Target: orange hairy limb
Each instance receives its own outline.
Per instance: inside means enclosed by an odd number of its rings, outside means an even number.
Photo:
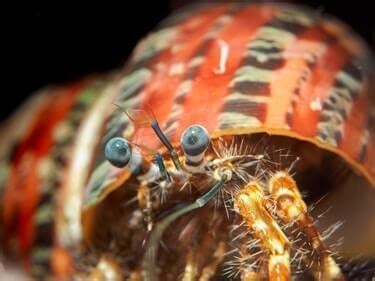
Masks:
[[[289,241],[271,215],[265,207],[266,199],[262,193],[260,185],[256,182],[250,182],[236,195],[235,202],[239,212],[256,238],[260,240],[262,246],[268,253],[268,276],[269,280],[276,280],[281,281],[286,280],[290,280],[290,264]]]
[[[276,213],[284,223],[296,223],[299,228],[303,231],[311,242],[312,247],[318,254],[320,258],[320,266],[314,273],[314,274],[318,280],[344,280],[344,278],[339,267],[330,255],[330,251],[325,244],[318,231],[314,225],[312,217],[308,213],[307,207],[301,196],[296,183],[290,175],[285,172],[278,172],[272,176],[269,181],[269,190],[273,199],[276,203]]]

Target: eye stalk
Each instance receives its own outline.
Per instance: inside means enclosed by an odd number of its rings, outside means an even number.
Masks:
[[[193,157],[201,155],[206,151],[210,143],[210,139],[208,133],[208,132],[203,126],[195,124],[187,128],[183,133],[180,140],[181,146],[186,156],[191,156]]]
[[[129,162],[131,158],[131,149],[127,141],[123,138],[119,137],[116,137],[111,139],[106,143],[104,151],[105,155],[105,157],[112,165],[116,167],[121,168],[125,167]]]

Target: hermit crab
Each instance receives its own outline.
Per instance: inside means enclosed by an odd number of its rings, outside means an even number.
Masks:
[[[5,265],[11,262],[22,264],[36,278],[54,278],[84,280],[342,280],[358,277],[372,279],[374,271],[371,265],[375,256],[375,104],[373,80],[374,70],[371,53],[357,35],[336,19],[302,6],[267,3],[196,5],[169,18],[139,43],[126,67],[103,78],[84,80],[65,87],[48,89],[26,105],[28,115],[16,114],[4,128],[12,128],[16,124],[26,124],[14,131],[7,130],[0,150],[2,159],[2,235]]]

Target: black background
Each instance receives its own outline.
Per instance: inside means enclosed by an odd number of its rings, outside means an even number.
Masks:
[[[156,0],[146,1],[142,0],[132,1],[123,0],[120,4],[109,3],[105,2],[80,5],[64,2],[58,4],[54,1],[43,3],[30,1],[29,4],[23,4],[7,9],[2,9],[2,16],[5,20],[3,27],[5,31],[2,36],[1,45],[5,46],[4,57],[1,64],[3,72],[3,83],[0,106],[0,120],[4,119],[11,112],[32,92],[45,85],[53,83],[60,83],[78,78],[83,75],[94,72],[104,72],[123,65],[136,42],[173,10],[187,3],[194,2],[185,0],[173,1]],[[359,1],[311,0],[309,1],[293,1],[310,5],[327,13],[333,14],[350,24],[353,28],[363,36],[372,47],[375,45],[375,16],[370,1]]]

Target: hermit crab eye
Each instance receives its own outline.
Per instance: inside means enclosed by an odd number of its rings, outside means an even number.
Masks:
[[[127,141],[123,138],[119,137],[116,137],[111,139],[106,143],[104,153],[105,151],[105,158],[113,165],[117,167],[121,168],[125,166],[129,163],[131,156],[131,150],[129,146]]]
[[[204,152],[208,148],[210,141],[210,139],[207,131],[203,126],[199,125],[192,125],[185,130],[182,135],[180,141],[183,150],[187,155],[194,156],[198,155]]]

